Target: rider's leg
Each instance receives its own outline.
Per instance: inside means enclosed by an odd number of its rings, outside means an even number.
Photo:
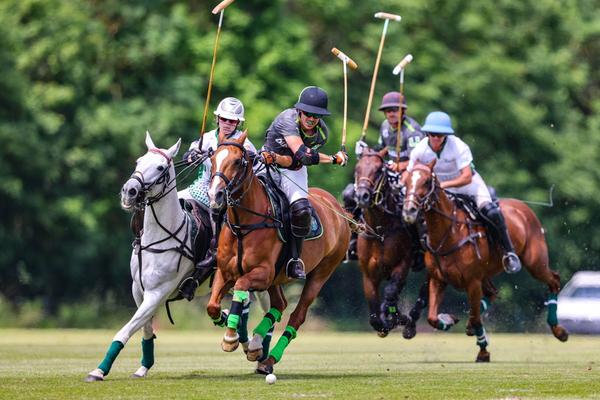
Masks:
[[[290,278],[297,279],[306,279],[304,263],[300,257],[301,256],[303,240],[310,233],[311,217],[311,206],[307,198],[303,198],[296,201],[290,205],[292,222],[291,220],[293,238],[292,255],[292,259],[289,260],[286,269],[286,273]]]
[[[504,255],[502,261],[504,268],[507,273],[518,273],[521,269],[521,263],[515,251],[506,226],[505,220],[499,206],[492,202],[490,202],[482,206],[480,210],[482,213],[491,223],[496,232],[504,252]]]
[[[348,213],[352,214],[353,218],[357,221],[361,218],[361,210],[358,206],[355,199],[355,188],[353,182],[347,185],[342,194],[344,204],[344,208]],[[357,251],[357,243],[358,235],[356,232],[352,231],[348,249],[346,256],[346,260],[358,260]]]
[[[179,291],[183,297],[189,301],[193,299],[196,289],[207,279],[211,276],[216,268],[216,256],[218,245],[218,238],[220,233],[224,211],[211,213],[211,222],[213,235],[208,249],[204,259],[198,262],[195,266],[193,274],[185,280],[184,280],[180,286]]]

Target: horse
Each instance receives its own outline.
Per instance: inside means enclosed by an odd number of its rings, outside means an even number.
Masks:
[[[498,243],[491,240],[487,235],[484,224],[473,221],[466,211],[458,207],[455,201],[451,200],[441,187],[437,178],[432,172],[435,160],[429,164],[416,164],[406,178],[406,195],[403,206],[403,218],[408,223],[413,223],[421,211],[427,226],[427,251],[425,260],[429,275],[429,300],[428,323],[436,329],[449,330],[457,321],[454,316],[446,314],[438,314],[438,309],[443,297],[445,288],[449,283],[457,289],[466,290],[470,309],[467,331],[468,335],[476,334],[479,351],[476,358],[476,362],[490,362],[490,353],[486,350],[489,343],[480,313],[488,308],[490,302],[482,296],[486,280],[503,271],[502,260],[502,252]],[[524,202],[514,199],[500,199],[499,203],[505,217],[508,230],[518,256],[530,274],[536,279],[547,284],[549,289],[547,321],[554,336],[562,342],[568,341],[568,332],[558,322],[556,314],[557,303],[556,299],[561,286],[559,274],[549,268],[548,250],[544,235],[544,229],[535,214]]]
[[[98,367],[90,372],[85,379],[87,382],[102,381],[108,375],[115,360],[133,334],[143,327],[142,352],[141,365],[131,377],[138,378],[146,377],[154,362],[154,341],[156,337],[152,325],[152,320],[158,309],[162,305],[170,298],[177,298],[179,283],[192,273],[194,267],[193,222],[190,216],[182,209],[176,190],[175,168],[173,160],[180,147],[181,139],[168,149],[160,149],[155,146],[148,131],[145,140],[148,152],[137,160],[134,172],[121,188],[121,207],[127,211],[144,209],[143,232],[131,255],[130,266],[132,281],[132,294],[138,308],[128,323],[124,325],[114,337],[105,357]],[[209,238],[209,226],[197,225],[199,239]]]
[[[320,188],[309,188],[309,200],[321,220],[324,231],[321,237],[305,242],[301,256],[304,262],[307,275],[299,301],[290,318],[283,334],[269,354],[263,354],[262,342],[266,332],[279,322],[287,304],[281,285],[290,281],[282,270],[276,271],[275,265],[284,244],[278,239],[277,219],[272,210],[266,190],[253,170],[251,157],[242,145],[246,135],[239,138],[221,143],[212,157],[212,175],[209,191],[210,206],[214,210],[226,210],[226,223],[220,233],[217,255],[217,269],[213,283],[213,289],[206,311],[214,321],[226,322],[227,326],[221,345],[224,351],[234,351],[240,342],[235,329],[238,325],[240,304],[250,291],[268,290],[271,308],[254,330],[249,345],[247,356],[249,361],[264,360],[258,371],[265,374],[272,373],[274,364],[280,361],[287,346],[297,335],[298,330],[305,320],[308,309],[326,282],[343,259],[350,239],[350,226],[346,220],[343,209],[332,195]],[[233,286],[234,295],[229,315],[222,314],[220,304],[224,294]]]
[[[387,152],[385,148],[379,152],[365,148],[355,167],[355,201],[362,211],[362,220],[370,229],[358,235],[357,250],[358,259],[363,278],[363,290],[370,310],[369,323],[380,337],[384,337],[398,325],[404,325],[403,338],[410,339],[416,335],[416,322],[427,303],[426,293],[427,283],[422,286],[416,303],[407,316],[400,313],[397,303],[410,269],[414,262],[412,238],[397,209],[400,198],[399,192],[395,196],[391,185],[384,159]],[[380,303],[379,286],[384,279],[389,281],[384,290],[384,301]]]

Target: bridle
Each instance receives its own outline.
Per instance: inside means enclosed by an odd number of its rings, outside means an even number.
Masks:
[[[384,199],[383,193],[386,180],[386,175],[384,171],[385,166],[383,157],[378,152],[374,152],[365,154],[360,157],[376,157],[381,161],[382,165],[379,169],[376,177],[374,180],[369,177],[363,176],[359,177],[355,185],[355,192],[359,189],[364,189],[369,193],[371,200],[369,207],[380,206]]]
[[[135,170],[130,177],[130,179],[134,179],[140,183],[141,187],[135,202],[135,208],[142,209],[147,205],[151,205],[165,196],[171,191],[175,189],[175,184],[168,191],[167,189],[173,182],[175,178],[171,179],[170,168],[172,162],[172,158],[168,156],[165,152],[157,148],[148,149],[149,152],[161,155],[167,160],[167,165],[158,177],[157,179],[152,182],[147,182],[142,171]],[[153,197],[147,197],[147,194],[151,191],[153,187],[161,184],[163,185],[161,191]]]
[[[218,147],[231,146],[235,147],[241,150],[242,154],[238,170],[234,176],[230,179],[223,173],[219,171],[216,171],[211,178],[210,182],[211,186],[215,177],[221,178],[225,183],[224,191],[226,196],[226,201],[228,206],[239,205],[239,203],[244,196],[246,192],[241,193],[241,195],[235,198],[236,194],[243,188],[243,185],[249,176],[249,172],[252,166],[249,159],[247,151],[242,144],[235,142],[224,142],[218,144]]]
[[[414,193],[415,188],[412,189],[411,192],[407,192],[404,201],[404,207],[407,204],[413,204],[417,209],[425,212],[430,210],[435,202],[435,198],[434,194],[439,186],[438,181],[435,176],[435,173],[426,166],[420,164],[414,165],[413,171],[418,170],[432,174],[428,180],[425,184],[429,186],[424,196],[420,196]]]

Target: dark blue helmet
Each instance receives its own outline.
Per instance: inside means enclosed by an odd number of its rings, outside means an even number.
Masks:
[[[308,113],[323,115],[330,115],[331,113],[327,110],[328,102],[328,97],[326,92],[321,88],[314,86],[308,86],[301,91],[298,101],[295,105],[295,108]]]

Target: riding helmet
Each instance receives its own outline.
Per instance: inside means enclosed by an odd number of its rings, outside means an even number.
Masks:
[[[318,87],[314,86],[308,86],[302,90],[299,96],[298,102],[295,104],[295,108],[310,113],[322,115],[330,115],[331,113],[327,110],[328,102],[328,97],[326,92],[322,89]]]

